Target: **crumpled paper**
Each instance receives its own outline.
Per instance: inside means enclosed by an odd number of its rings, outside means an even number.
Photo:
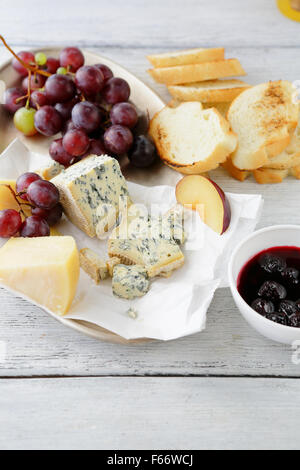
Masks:
[[[227,196],[231,207],[232,215],[230,227],[221,237],[202,222],[195,212],[189,210],[186,218],[187,240],[182,249],[185,256],[185,263],[183,267],[174,272],[170,278],[157,278],[152,281],[149,293],[143,297],[130,301],[117,298],[112,293],[110,278],[97,285],[81,270],[80,279],[76,296],[69,312],[64,318],[83,320],[96,324],[127,339],[148,338],[163,340],[171,340],[202,331],[205,327],[207,311],[217,287],[228,287],[227,274],[228,260],[236,244],[254,230],[260,216],[263,203],[261,195],[229,194]],[[0,157],[0,179],[15,179],[23,172],[36,170],[48,162],[48,157],[31,153],[17,138],[4,152]],[[128,182],[129,191],[134,202],[144,204],[149,208],[154,204],[157,210],[164,213],[176,204],[174,187],[164,186],[147,187]],[[107,259],[107,240],[91,239],[65,218],[57,227],[63,235],[73,235],[79,248],[90,247]],[[134,310],[136,319],[129,315],[130,308]],[[6,240],[0,239],[0,245]]]

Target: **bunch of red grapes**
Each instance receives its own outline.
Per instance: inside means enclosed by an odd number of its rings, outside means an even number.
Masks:
[[[12,209],[7,209],[0,211],[0,237],[9,238],[18,234],[22,237],[38,237],[50,235],[50,226],[54,225],[61,219],[63,211],[59,199],[59,192],[54,184],[41,178],[38,174],[28,172],[20,176],[16,182],[16,193],[9,187],[20,207],[20,211]],[[24,211],[25,207],[30,207],[31,215],[27,219]],[[25,203],[19,202],[21,198]]]
[[[133,165],[139,167],[146,167],[151,165],[157,157],[155,146],[146,136],[148,128],[143,129],[139,120],[145,122],[145,116],[139,116],[135,106],[128,101],[130,96],[130,87],[124,79],[113,76],[112,70],[102,63],[91,66],[84,65],[84,56],[78,48],[68,47],[61,51],[59,61],[40,52],[34,55],[30,52],[21,52],[12,60],[12,66],[23,77],[21,87],[9,88],[5,94],[5,108],[14,115],[14,123],[17,129],[27,136],[31,136],[37,133],[52,137],[61,131],[62,135],[51,143],[49,151],[51,158],[66,167],[91,154],[100,155],[106,153],[117,158],[126,154]]]

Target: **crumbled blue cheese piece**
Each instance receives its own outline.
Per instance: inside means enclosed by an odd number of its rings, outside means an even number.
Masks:
[[[36,173],[46,180],[50,180],[65,170],[65,167],[57,162],[53,160],[48,163],[39,169],[34,172]]]
[[[108,276],[108,268],[106,263],[97,253],[92,250],[88,248],[84,248],[80,250],[80,265],[83,270],[94,280],[96,284],[99,284],[101,280],[105,280]]]
[[[149,288],[149,282],[147,273],[146,269],[142,266],[138,265],[130,266],[120,264],[115,266],[113,272],[112,285],[113,293],[118,297],[131,300],[132,299],[143,296],[148,292]]]
[[[138,264],[145,267],[149,276],[152,277],[160,275],[167,276],[174,270],[183,265],[184,261],[184,256],[178,244],[170,233],[171,228],[166,221],[163,222],[161,218],[157,218],[141,213],[132,205],[126,215],[123,212],[121,223],[113,231],[109,239],[108,246],[108,253],[111,257],[115,256],[119,257],[124,264]],[[164,230],[164,224],[168,225],[168,230]]]
[[[100,210],[101,206],[110,207],[118,215],[121,201],[126,200],[129,205],[131,203],[126,182],[121,172],[119,164],[117,160],[111,157],[105,155],[99,156],[92,155],[70,167],[57,176],[52,181],[59,190],[62,205],[66,214],[73,224],[82,230],[91,237],[101,237],[111,224],[109,216],[109,223],[102,223],[107,216],[107,210]]]

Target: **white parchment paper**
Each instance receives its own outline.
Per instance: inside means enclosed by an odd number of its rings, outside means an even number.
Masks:
[[[82,270],[76,296],[69,312],[65,318],[69,318],[89,321],[107,329],[127,339],[146,338],[169,340],[198,332],[205,328],[206,313],[217,287],[227,287],[227,265],[229,257],[237,242],[254,230],[261,212],[263,201],[260,195],[227,194],[232,212],[231,224],[226,233],[219,236],[203,223],[199,217],[191,217],[191,210],[187,216],[186,225],[188,234],[187,241],[183,248],[186,263],[169,278],[157,278],[152,281],[149,293],[144,297],[130,301],[113,297],[110,278],[97,287]],[[20,174],[42,167],[49,159],[43,155],[32,154],[19,140],[15,140],[0,157],[0,179],[16,179]],[[159,205],[159,210],[164,213],[176,204],[174,187],[168,186],[147,187],[128,182],[128,188],[134,202],[144,204],[149,208],[154,204]],[[89,238],[65,218],[57,227],[62,234],[75,236],[78,248],[91,247],[107,260],[107,242]],[[127,312],[132,308],[137,312],[137,318],[131,318]],[[0,239],[1,246],[6,240]]]

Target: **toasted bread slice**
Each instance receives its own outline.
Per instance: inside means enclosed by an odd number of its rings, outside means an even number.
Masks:
[[[241,92],[250,87],[250,85],[240,80],[232,79],[230,80],[212,80],[191,84],[172,86],[168,86],[169,93],[176,99],[180,101],[199,101],[203,103],[220,102],[230,102],[238,96]]]
[[[289,169],[300,165],[300,115],[299,117],[298,124],[294,134],[287,148],[277,156],[272,158],[266,167],[274,169]]]
[[[231,157],[229,157],[223,164],[222,162],[222,166],[229,174],[229,175],[241,182],[245,181],[250,174],[251,172],[245,170],[241,170],[235,167],[232,162]]]
[[[211,170],[217,167],[226,160],[229,154],[233,152],[237,144],[237,139],[234,133],[231,131],[228,123],[215,108],[204,110],[200,102],[191,102],[189,103],[183,103],[175,108],[166,107],[156,114],[150,123],[150,127],[149,132],[154,140],[161,159],[168,165],[177,171],[186,174],[196,174]]]
[[[148,72],[158,83],[162,83],[168,85],[174,85],[192,83],[226,77],[246,75],[246,74],[238,59],[229,59],[225,60],[219,60],[200,64],[186,65],[171,67],[150,69]]]
[[[201,48],[197,48],[193,49],[185,50],[146,56],[153,66],[157,68],[196,64],[212,61],[220,60],[224,59],[224,48],[211,48],[207,49]]]
[[[232,103],[229,109],[227,116],[232,129],[238,135],[238,146],[232,156],[233,165],[242,170],[255,170],[270,163],[271,158],[279,154],[289,145],[290,141],[298,122],[298,106],[293,100],[293,95],[295,90],[292,84],[287,81],[277,81],[258,85],[248,89],[241,93]]]
[[[284,170],[272,169],[263,168],[255,170],[254,169],[253,173],[255,180],[260,184],[271,184],[280,183],[287,177],[289,173],[288,169]]]

